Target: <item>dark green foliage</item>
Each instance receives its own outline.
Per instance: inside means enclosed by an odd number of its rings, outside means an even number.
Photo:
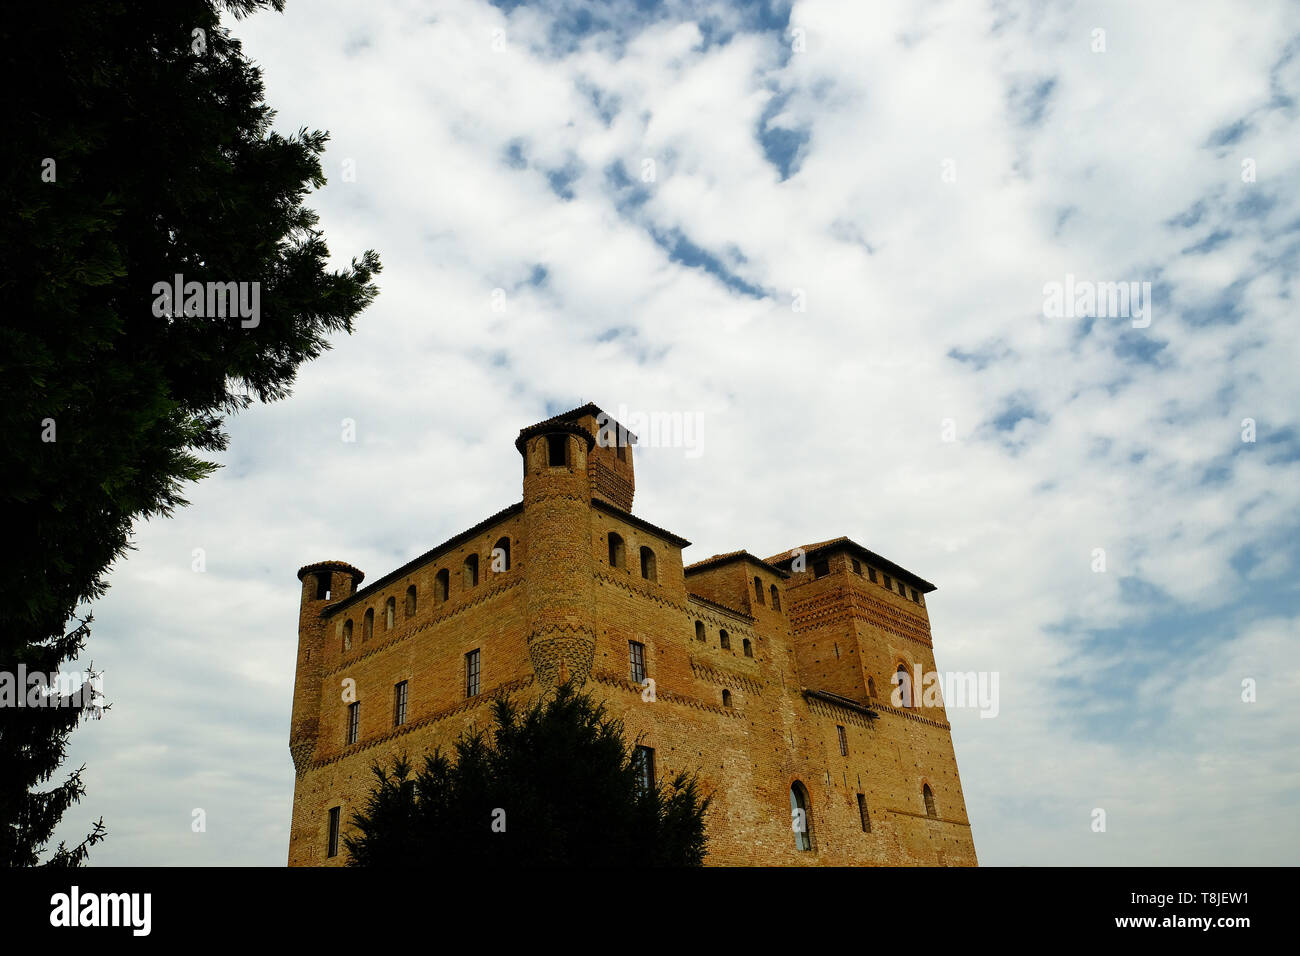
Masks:
[[[64,632],[79,606],[103,594],[107,568],[127,551],[132,523],[184,506],[183,485],[212,473],[206,454],[225,448],[224,417],[250,405],[288,396],[299,365],[322,354],[332,333],[351,331],[353,318],[376,296],[377,256],[369,250],[341,271],[327,269],[328,251],[304,197],[325,182],[320,162],[327,135],[304,130],[287,137],[273,131],[260,74],[218,22],[222,7],[238,16],[283,6],[283,0],[72,0],[31,6],[0,21],[0,46],[14,93],[0,146],[0,390],[0,426],[4,452],[0,491],[8,545],[0,554],[0,670],[56,668],[79,650],[87,632],[71,642]],[[77,711],[52,717],[0,708],[0,865],[32,865],[64,811],[81,793],[76,776],[46,794],[32,791],[57,769]],[[153,285],[179,274],[187,281],[260,283],[260,313],[257,327],[244,328],[238,318],[155,317]]]
[[[415,774],[404,756],[390,769],[374,766],[377,781],[364,810],[352,816],[354,832],[343,837],[351,866],[425,866],[442,859],[472,866],[699,866],[707,852],[704,820],[711,798],[700,793],[696,777],[683,772],[651,789],[641,788],[631,745],[624,741],[622,723],[608,716],[602,707],[567,684],[521,713],[507,697],[494,702],[495,729],[466,734],[456,744],[454,761],[438,750],[424,759],[424,768]],[[494,810],[504,810],[505,832],[493,832]]]

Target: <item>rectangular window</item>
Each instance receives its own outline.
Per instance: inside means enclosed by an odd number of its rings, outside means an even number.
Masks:
[[[394,696],[394,726],[399,726],[405,723],[406,719],[407,697],[407,689],[408,685],[406,681],[402,681],[395,685]]]
[[[629,656],[631,681],[636,684],[641,684],[645,682],[646,675],[645,664],[645,651],[644,644],[629,640]]]
[[[869,580],[873,583],[877,583],[877,575],[875,569],[871,568],[868,568],[868,574]]]
[[[862,571],[860,562],[855,558],[851,559],[852,569],[855,574],[861,575]]]
[[[871,826],[867,807],[864,794],[858,792],[857,800],[862,831],[867,833],[871,832]]]
[[[919,603],[919,597],[918,593],[916,589],[911,589],[911,600],[915,603]]]
[[[471,698],[479,694],[480,678],[480,649],[475,649],[465,655],[465,676],[466,698]]]
[[[637,746],[634,752],[634,761],[638,774],[638,784],[644,790],[653,789],[655,780],[654,757],[654,749],[643,746]]]
[[[357,742],[359,735],[359,713],[360,701],[350,703],[348,707],[347,730],[347,744],[353,744]]]
[[[848,749],[846,731],[845,727],[841,725],[837,725],[837,732],[839,745],[841,756],[848,756]]]
[[[827,560],[822,560],[814,563],[813,567],[814,577],[819,578],[828,574],[829,574],[829,565]]]
[[[904,584],[901,580],[897,582],[897,587],[898,593],[902,596],[906,597]]]
[[[892,582],[890,576],[887,574],[882,574],[883,582],[883,586],[888,589],[892,590]]]
[[[327,856],[332,858],[337,856],[339,851],[339,845],[341,814],[341,807],[334,807],[329,810],[329,830],[328,837]]]

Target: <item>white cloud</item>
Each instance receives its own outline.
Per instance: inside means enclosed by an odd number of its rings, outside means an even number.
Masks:
[[[145,527],[96,612],[95,657],[112,657],[108,692],[122,712],[75,736],[72,761],[87,760],[90,806],[115,828],[97,862],[284,862],[292,772],[287,753],[298,565],[321,558],[349,559],[375,577],[519,497],[514,433],[558,403],[701,412],[706,417],[705,455],[639,451],[637,511],[696,542],[689,559],[740,547],[762,554],[845,533],[941,585],[929,604],[942,667],[1002,672],[1001,716],[953,715],[958,757],[981,860],[988,863],[1283,862],[1297,850],[1295,828],[1276,830],[1293,767],[1296,474],[1295,450],[1296,408],[1295,246],[1296,106],[1276,104],[1269,73],[1300,24],[1293,7],[1166,4],[1046,5],[1018,15],[967,4],[797,2],[790,23],[806,31],[807,52],[790,55],[788,35],[750,32],[707,46],[699,22],[739,23],[725,7],[554,51],[545,9],[500,10],[466,0],[441,5],[432,23],[411,9],[299,4],[237,24],[285,128],[330,128],[329,186],[312,199],[339,260],[372,246],[383,255],[382,296],[332,352],[303,370],[293,398],[235,419],[226,470],[194,490],[191,509]],[[1163,283],[1150,329],[1103,317],[1082,337],[1080,323],[1043,317],[1043,284],[1065,277]],[[226,844],[189,833],[194,791],[211,791],[247,831]],[[650,233],[681,235],[766,299],[733,291],[704,269],[672,261]],[[808,135],[788,180],[765,156],[757,127],[774,102],[773,125]],[[1242,659],[1275,691],[1249,710],[1226,702]],[[1198,728],[1151,744],[1113,731],[1126,717]],[[1242,279],[1234,324],[1184,321]],[[1226,630],[1188,633],[1190,662],[1163,641],[1202,614]],[[164,725],[188,752],[136,750]],[[1299,54],[1275,73],[1286,94],[1300,99]],[[1114,807],[1106,837],[1087,829],[1092,806]],[[1238,204],[1264,196],[1276,203],[1262,220],[1243,215]],[[1125,692],[1128,667],[1153,690],[1136,705]],[[1012,405],[1030,415],[1005,432],[991,424]],[[132,804],[127,778],[149,781],[150,804]],[[1246,118],[1237,141],[1207,149],[1210,138]],[[1243,447],[1239,421],[1257,419],[1261,442]],[[1231,562],[1249,547],[1261,560],[1243,577]],[[1200,254],[1181,254],[1219,230],[1232,236]],[[189,572],[191,548],[207,548],[209,572]],[[547,181],[559,169],[571,175],[566,202]],[[1093,547],[1107,549],[1107,573],[1090,570]],[[198,687],[202,705],[187,709],[178,687]],[[340,441],[341,419],[356,420],[357,442]],[[1240,180],[1244,157],[1258,162],[1258,182]],[[1089,50],[1096,26],[1107,30],[1106,53]],[[616,190],[607,171],[618,163],[631,184]],[[640,182],[642,159],[655,159],[656,182]],[[945,418],[956,422],[957,442],[940,441]],[[1202,202],[1195,225],[1169,225]],[[491,310],[494,288],[506,290],[506,311]],[[342,180],[343,159],[356,160],[356,182]],[[1159,341],[1158,364],[1133,357]],[[1159,600],[1120,581],[1139,578]]]

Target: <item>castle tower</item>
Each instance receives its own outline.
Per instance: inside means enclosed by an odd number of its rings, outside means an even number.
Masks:
[[[316,747],[322,668],[325,652],[325,630],[321,615],[326,606],[352,595],[364,578],[364,572],[344,562],[326,561],[305,566],[297,572],[301,585],[298,657],[291,718],[290,750],[296,770],[304,767]]]
[[[529,549],[525,572],[529,655],[540,684],[551,687],[568,678],[581,685],[591,673],[596,641],[591,486],[588,458],[596,442],[590,431],[574,421],[551,420],[523,429],[515,443],[524,460],[523,495],[523,526]]]

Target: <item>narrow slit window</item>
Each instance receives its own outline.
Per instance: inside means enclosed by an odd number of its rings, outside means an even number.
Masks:
[[[406,722],[407,697],[407,689],[408,685],[406,681],[401,681],[395,685],[394,694],[394,715],[393,722],[395,727],[400,726]]]
[[[466,698],[471,698],[478,695],[480,691],[480,664],[481,658],[479,648],[467,653],[465,658]]]
[[[861,828],[864,833],[871,833],[871,827],[869,815],[865,797],[863,793],[857,793],[857,801],[860,819]]]
[[[327,856],[331,858],[338,856],[339,851],[341,816],[341,807],[337,806],[329,809],[328,826]]]
[[[654,789],[655,777],[655,766],[654,759],[655,753],[653,748],[638,745],[634,752],[633,760],[637,773],[638,786],[644,793]]]
[[[807,792],[801,782],[795,781],[792,785],[789,792],[792,826],[795,838],[796,849],[803,852],[810,852],[812,848],[811,830],[812,824],[810,816]]]
[[[633,641],[629,641],[630,680],[635,684],[643,684],[646,678],[645,655],[645,647],[643,643]]]
[[[353,702],[348,705],[346,742],[348,745],[355,744],[359,738],[359,715],[360,701]]]

